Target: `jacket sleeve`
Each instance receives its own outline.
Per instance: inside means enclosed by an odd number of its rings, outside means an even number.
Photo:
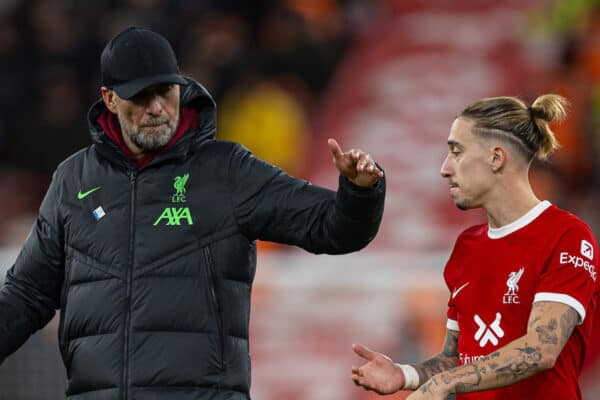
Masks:
[[[13,266],[9,269],[4,284],[0,290],[0,362],[19,348],[28,338],[32,334],[43,327],[51,320],[59,306],[60,293],[63,281],[64,271],[63,228],[59,221],[58,209],[60,202],[58,194],[58,184],[55,173],[50,187],[42,203],[38,217],[24,245]]]
[[[345,178],[340,176],[338,193],[289,176],[279,169],[255,157],[240,145],[232,154],[229,172],[229,182],[231,186],[234,213],[238,223],[250,240],[258,239],[299,246],[313,253],[341,254],[359,250],[367,245],[375,236],[379,228],[383,213],[385,192],[385,178],[380,180],[373,188],[362,188],[354,185]]]

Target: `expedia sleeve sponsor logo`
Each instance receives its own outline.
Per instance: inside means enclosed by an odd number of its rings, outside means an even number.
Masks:
[[[594,254],[594,252],[593,247],[591,243],[585,240],[581,240],[581,249],[580,251],[582,255],[590,260],[593,260]]]
[[[597,274],[595,270],[595,266],[583,258],[575,255],[572,255],[567,252],[560,252],[560,264],[570,264],[577,268],[582,268],[589,273],[592,279],[596,282],[596,276]]]

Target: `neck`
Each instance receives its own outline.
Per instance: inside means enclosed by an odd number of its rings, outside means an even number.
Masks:
[[[494,194],[493,199],[487,202],[484,206],[488,219],[488,223],[491,228],[499,228],[515,221],[524,215],[539,203],[541,202],[535,195],[529,183],[528,179],[522,179],[510,184],[510,186],[499,186],[498,192]]]

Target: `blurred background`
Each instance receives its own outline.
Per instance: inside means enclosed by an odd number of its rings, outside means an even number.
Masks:
[[[351,353],[351,343],[360,342],[392,356],[397,362],[415,362],[439,351],[444,337],[447,293],[441,273],[457,234],[467,226],[484,221],[483,213],[456,211],[438,171],[446,153],[446,137],[454,116],[466,105],[484,96],[516,95],[531,103],[539,93],[561,93],[572,102],[569,119],[554,129],[563,147],[548,163],[535,164],[531,177],[538,196],[573,212],[590,224],[600,238],[600,157],[600,27],[599,0],[282,0],[278,1],[216,0],[0,0],[0,277],[10,267],[31,226],[54,169],[67,156],[90,143],[86,120],[87,109],[99,96],[99,55],[106,41],[130,24],[159,31],[172,42],[184,73],[206,85],[220,107],[218,138],[242,142],[259,156],[300,177],[335,190],[338,181],[325,140],[334,136],[345,150],[356,146],[369,152],[385,168],[389,185],[383,224],[375,241],[362,253],[343,256],[312,256],[290,247],[259,243],[259,262],[253,295],[251,346],[253,365],[252,397],[261,400],[373,399],[377,397],[354,387],[349,378],[351,365],[361,362]],[[0,366],[0,400],[63,399],[65,374],[57,349],[56,319]],[[585,399],[600,399],[600,345],[592,341],[581,382]]]

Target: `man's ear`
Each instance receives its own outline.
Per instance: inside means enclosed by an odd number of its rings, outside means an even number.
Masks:
[[[498,172],[502,170],[506,164],[508,159],[508,154],[505,148],[500,146],[496,146],[492,148],[491,157],[492,157],[491,162],[491,168],[494,173]]]
[[[101,90],[101,94],[104,102],[109,111],[115,114],[117,113],[116,98],[117,97],[116,93],[112,90],[102,85]]]

